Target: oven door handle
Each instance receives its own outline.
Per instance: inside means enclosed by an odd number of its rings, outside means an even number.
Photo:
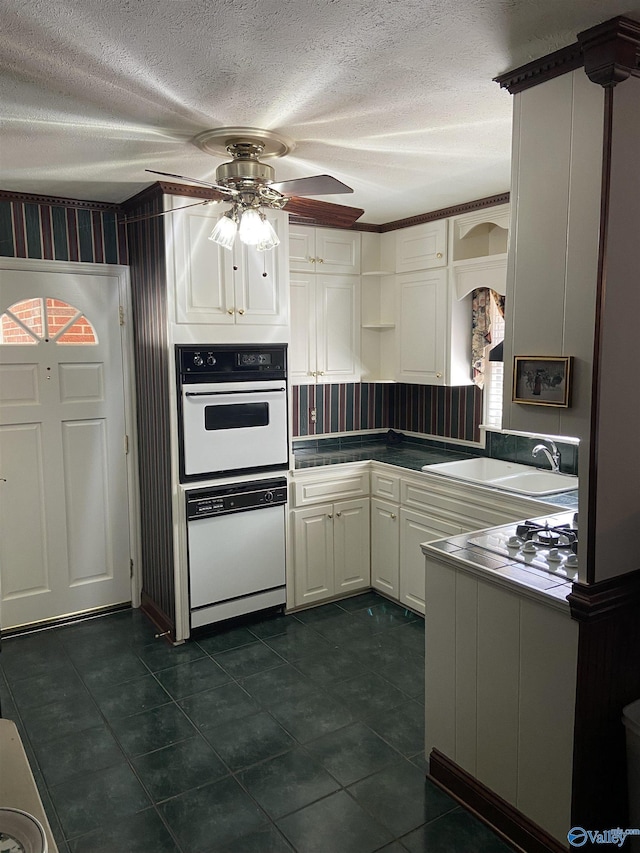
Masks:
[[[185,397],[189,398],[189,397],[226,396],[248,394],[254,394],[281,393],[287,390],[283,387],[281,388],[248,390],[226,391],[193,392],[185,392]]]

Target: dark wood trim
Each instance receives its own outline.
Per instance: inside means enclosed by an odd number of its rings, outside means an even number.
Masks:
[[[623,16],[619,16],[579,33],[577,37],[583,56],[585,72],[591,81],[605,87],[612,87],[632,76],[640,76],[640,22]]]
[[[433,749],[429,757],[430,779],[477,815],[490,827],[519,850],[529,853],[565,853],[568,849],[518,810],[492,791],[438,750]]]
[[[441,209],[386,223],[379,226],[379,231],[383,233],[458,215],[508,203],[510,198],[509,191],[501,194],[483,198]]]
[[[596,586],[598,590],[582,587],[569,595],[572,612],[579,612],[578,654],[574,735],[572,799],[572,825],[590,828],[628,827],[625,730],[622,720],[623,708],[640,697],[640,584],[638,571]]]
[[[21,193],[4,190],[0,190],[0,200],[22,202],[20,203],[80,208],[99,211],[106,211],[121,212],[123,209],[120,204],[103,202],[80,200],[61,197]]]
[[[141,610],[159,630],[159,635],[166,638],[170,642],[175,642],[175,626],[170,619],[144,591],[141,592]]]
[[[329,225],[321,222],[317,222],[309,217],[303,217],[292,213],[289,216],[289,223],[299,225],[312,225],[317,227],[334,228],[338,227],[342,230],[358,231],[362,232],[381,233],[383,226],[371,223],[361,222],[356,222],[350,226],[341,226]]]
[[[289,223],[350,230],[382,233],[453,216],[484,209],[508,203],[510,198],[509,192],[499,194],[471,201],[445,208],[382,224],[375,224],[363,222],[357,222],[350,225],[337,224],[338,220],[328,219],[326,221],[311,215],[303,216],[297,213],[289,213]],[[146,202],[164,194],[206,199],[215,199],[216,193],[205,188],[165,182],[157,182],[123,203],[123,208],[129,210],[137,208]]]
[[[186,185],[161,181],[162,182],[155,182],[150,186],[125,201],[122,206],[125,210],[129,210],[137,208],[161,196],[166,195],[182,196],[191,198],[216,201],[224,199],[222,195],[213,189],[209,190],[203,187]]]
[[[587,504],[587,516],[590,520],[588,527],[585,545],[586,561],[586,581],[591,584],[595,582],[595,563],[596,541],[598,462],[600,396],[600,372],[602,332],[602,321],[605,305],[609,209],[610,209],[613,112],[613,88],[605,88],[604,97],[603,150],[602,161],[599,236],[595,305],[594,332],[594,343],[592,363],[590,426],[590,438],[588,447],[589,459],[589,478]]]
[[[583,66],[583,58],[581,48],[577,42],[545,56],[498,76],[492,79],[511,94],[515,94],[579,68]]]
[[[572,618],[579,622],[593,621],[609,617],[629,608],[640,611],[640,569],[598,583],[573,583],[572,591],[567,598],[570,608]]]

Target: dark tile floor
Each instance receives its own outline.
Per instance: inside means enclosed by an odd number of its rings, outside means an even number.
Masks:
[[[423,752],[424,620],[371,592],[299,613],[258,618],[174,648],[154,638],[154,629],[138,611],[126,611],[52,630],[3,640],[0,658],[0,697],[3,715],[17,722],[61,853],[292,853],[403,853],[507,853],[509,847],[426,779]]]

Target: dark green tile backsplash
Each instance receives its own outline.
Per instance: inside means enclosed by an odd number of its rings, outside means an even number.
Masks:
[[[548,467],[545,460],[541,457],[534,459],[532,455],[532,451],[536,444],[545,443],[543,439],[524,436],[486,431],[486,455],[496,458],[523,464],[533,465],[537,467]],[[560,468],[563,473],[578,475],[578,446],[556,440],[556,445],[560,453]]]

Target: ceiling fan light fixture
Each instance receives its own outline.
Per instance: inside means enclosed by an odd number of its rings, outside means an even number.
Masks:
[[[243,210],[240,219],[240,223],[238,229],[238,235],[241,241],[246,244],[256,246],[262,241],[264,233],[263,224],[259,211],[256,208],[250,207]]]
[[[229,209],[217,221],[208,239],[216,243],[226,249],[232,250],[236,234],[238,230],[237,217],[235,209]]]
[[[280,240],[275,230],[267,219],[265,215],[260,213],[262,223],[261,230],[261,237],[260,241],[256,246],[257,251],[264,251],[273,249],[280,244]]]

